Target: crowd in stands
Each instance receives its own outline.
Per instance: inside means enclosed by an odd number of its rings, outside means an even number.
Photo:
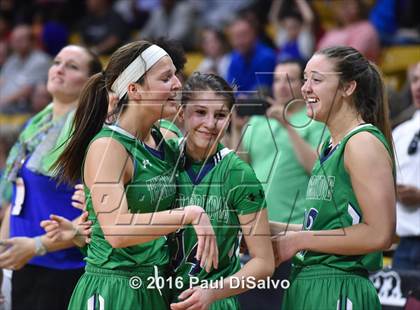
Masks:
[[[179,41],[187,51],[196,53],[203,62],[193,68],[206,72],[217,72],[237,86],[239,91],[255,90],[256,85],[271,88],[272,79],[266,74],[273,71],[276,62],[292,59],[308,60],[315,50],[333,45],[349,45],[356,48],[370,59],[380,64],[382,48],[394,44],[415,44],[420,42],[419,28],[420,24],[414,13],[420,9],[418,1],[372,0],[327,1],[321,0],[277,0],[273,1],[249,0],[240,1],[204,0],[85,0],[50,0],[24,1],[1,0],[0,7],[0,109],[2,113],[33,112],[30,101],[30,96],[40,82],[45,82],[47,66],[39,67],[68,43],[82,43],[106,59],[117,47],[130,40],[166,37]],[[25,79],[20,78],[5,82],[3,77],[16,69]],[[244,60],[249,72],[238,72]],[[16,31],[23,25],[27,26],[26,31]],[[25,70],[34,71],[25,75]],[[256,78],[254,72],[260,72]]]
[[[286,207],[302,199],[308,177],[307,166],[311,159],[302,156],[302,147],[314,151],[318,142],[316,133],[323,129],[314,124],[298,133],[273,119],[267,122],[265,116],[273,105],[283,106],[292,100],[300,101],[288,111],[291,122],[301,124],[307,121],[300,93],[302,71],[305,63],[316,50],[335,45],[347,45],[356,48],[381,68],[386,50],[395,46],[410,46],[414,51],[406,62],[420,63],[420,0],[243,0],[239,1],[209,0],[38,0],[31,1],[0,0],[0,176],[6,165],[7,154],[28,118],[48,105],[52,99],[46,88],[49,68],[56,54],[68,44],[77,43],[88,47],[106,62],[110,54],[123,44],[134,40],[166,37],[179,41],[189,55],[199,55],[193,70],[220,75],[236,88],[239,103],[252,101],[261,107],[235,110],[229,142],[231,148],[240,149],[248,154],[248,159],[265,188],[269,205],[279,201]],[[419,64],[415,69],[403,68],[397,72],[400,88],[389,84],[390,119],[394,127],[408,120],[414,115],[419,120],[419,85]],[[270,219],[297,222],[302,210],[295,211],[275,205],[277,209],[269,209]],[[416,232],[420,236],[418,229],[406,230],[398,228],[404,238]],[[396,147],[406,148],[414,133],[410,131],[408,143],[396,141]],[[297,187],[299,191],[296,196],[288,196],[289,200],[280,200]],[[411,211],[405,210],[400,200],[399,209],[408,218]],[[277,135],[264,146],[263,138],[272,134]],[[253,126],[253,131],[246,131],[240,147],[241,135],[248,126]],[[277,148],[286,150],[277,158]],[[6,204],[4,197],[0,197],[0,206]],[[288,188],[277,185],[287,182]],[[402,134],[395,134],[394,138],[399,139]],[[417,215],[420,211],[420,202],[417,206]]]

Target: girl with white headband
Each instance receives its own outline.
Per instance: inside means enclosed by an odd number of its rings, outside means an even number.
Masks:
[[[154,124],[157,120],[175,114],[177,107],[175,96],[180,87],[171,58],[162,48],[145,41],[138,41],[123,46],[112,55],[105,71],[92,77],[82,93],[80,104],[75,116],[73,136],[56,164],[61,178],[73,182],[82,177],[85,185],[86,201],[89,219],[93,221],[91,241],[87,247],[86,270],[76,287],[68,309],[167,309],[169,299],[166,288],[160,284],[166,278],[169,255],[165,236],[188,224],[193,224],[199,240],[198,259],[207,270],[217,266],[217,243],[208,217],[200,206],[188,206],[182,209],[171,209],[176,192],[174,167],[176,159]],[[115,93],[119,100],[113,112],[119,115],[117,123],[112,125],[105,124],[108,116],[108,91]],[[82,172],[79,163],[83,163]]]

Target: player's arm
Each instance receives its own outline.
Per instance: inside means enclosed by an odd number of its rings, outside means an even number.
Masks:
[[[205,264],[207,259],[206,270],[210,270],[212,265],[217,266],[218,253],[215,235],[208,216],[200,206],[188,206],[184,208],[151,213],[129,213],[124,186],[132,179],[134,168],[133,162],[122,145],[114,139],[108,138],[101,138],[94,141],[91,145],[86,156],[84,176],[86,186],[90,189],[92,204],[106,240],[115,248],[120,248],[148,242],[173,232],[187,224],[192,224],[197,234],[198,242],[197,258]]]
[[[269,221],[269,224],[271,236],[275,236],[281,234],[283,234],[288,231],[300,231],[302,230],[302,226],[301,224],[297,224],[285,223],[281,222]]]
[[[122,145],[113,139],[103,138],[94,141],[91,145],[87,154],[84,174],[86,185],[90,189],[93,206],[105,237],[110,244],[114,247],[125,247],[147,242],[168,234],[183,226],[192,222],[192,215],[188,210],[176,210],[153,213],[137,214],[129,213],[125,192],[125,184],[129,183],[134,171],[133,162]]]
[[[50,238],[46,234],[35,237],[15,237],[9,238],[10,206],[8,206],[4,216],[1,228],[1,239],[0,252],[0,267],[17,270],[26,265],[28,261],[38,254],[39,255],[40,247],[44,248],[46,252],[50,252],[69,248],[74,246],[74,243],[70,240],[62,240],[58,241]],[[39,246],[36,242],[40,242]]]
[[[291,232],[278,238],[278,251],[283,254],[282,260],[288,259],[300,250],[307,250],[324,253],[343,255],[360,255],[380,250],[384,250],[390,247],[395,230],[395,193],[392,161],[387,151],[381,142],[370,133],[362,132],[352,137],[347,143],[344,158],[344,163],[350,177],[352,186],[363,214],[363,218],[361,223],[341,229],[318,231],[311,231]]]
[[[240,158],[245,161],[249,163],[251,159],[249,155],[248,150],[246,150],[245,144],[249,145],[251,137],[249,137],[249,132],[245,138],[246,130],[250,130],[248,120],[249,122],[249,116],[239,116],[237,110],[236,106],[231,112],[231,129],[230,134],[226,137],[228,137],[225,141],[227,146],[235,151]],[[247,140],[247,142],[244,141]]]
[[[239,279],[245,279],[252,277],[257,280],[272,276],[274,269],[274,257],[270,237],[269,225],[267,213],[267,209],[263,209],[258,212],[239,216],[239,219],[244,238],[251,258],[238,272],[231,276],[231,277]],[[245,292],[248,288],[247,287],[231,288],[230,285],[230,277],[224,279],[223,291],[218,289],[214,290],[215,300],[217,300],[225,298]]]
[[[285,119],[284,108],[281,104],[276,103],[274,99],[267,97],[267,101],[269,102],[271,106],[266,113],[268,117],[276,119],[286,130],[293,147],[296,156],[298,160],[301,165],[305,170],[307,174],[310,174],[318,156],[315,149],[306,141],[302,138],[291,124]]]
[[[291,141],[297,158],[299,162],[305,170],[307,174],[310,174],[318,156],[315,149],[307,142],[301,137],[293,127],[289,123],[286,127],[288,135]]]
[[[274,257],[270,239],[270,235],[267,214],[267,209],[245,215],[240,215],[239,218],[242,230],[251,258],[236,274],[220,280],[224,282],[216,288],[203,288],[199,286],[188,289],[181,293],[179,297],[182,301],[171,305],[171,310],[192,309],[206,309],[215,301],[239,294],[249,290],[245,285],[231,287],[231,282],[236,284],[238,279],[240,283],[244,283],[248,278],[256,281],[263,279],[272,275],[274,271]],[[235,278],[235,281],[231,281],[231,278]]]

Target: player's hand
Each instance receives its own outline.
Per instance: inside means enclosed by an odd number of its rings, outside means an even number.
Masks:
[[[78,209],[82,210],[86,210],[85,199],[86,199],[84,191],[84,187],[83,184],[78,184],[74,186],[75,190],[75,191],[72,196],[72,206]]]
[[[15,237],[10,239],[2,240],[0,244],[2,247],[2,251],[0,255],[0,268],[3,268],[15,270],[21,269],[25,264],[35,256],[35,241],[33,238],[25,237]]]
[[[417,188],[413,186],[408,185],[404,185],[398,184],[397,187],[397,199],[402,203],[408,206],[412,206],[419,205],[420,203],[420,189]]]
[[[280,122],[282,126],[287,127],[289,124],[286,118],[285,110],[283,105],[276,103],[274,99],[270,97],[266,97],[267,102],[271,105],[270,106],[267,110],[266,113],[267,117],[276,119],[276,120]]]
[[[73,237],[73,242],[76,246],[81,247],[91,242],[91,236],[92,230],[91,228],[93,224],[92,221],[88,220],[88,211],[84,211],[80,217],[76,220],[76,225],[73,221],[73,225],[75,226],[76,230],[76,234],[74,238]]]
[[[76,234],[76,230],[71,221],[63,217],[56,215],[50,215],[50,220],[45,220],[41,221],[40,226],[46,231],[46,236],[54,242],[59,241],[69,241],[73,239]]]
[[[180,302],[171,304],[171,310],[181,310],[185,309],[192,310],[207,310],[213,302],[213,295],[211,289],[207,289],[197,286],[198,287],[193,287],[182,292],[179,296]]]
[[[216,270],[218,267],[218,250],[216,238],[213,228],[211,224],[210,219],[204,209],[200,207],[196,206],[187,206],[186,208],[187,218],[188,224],[192,224],[197,236],[198,241],[196,258],[200,263],[200,267],[205,269],[207,273],[210,272],[213,266]]]
[[[300,250],[295,247],[295,238],[298,236],[299,232],[289,231],[288,232],[278,235],[272,237],[272,243],[274,254],[275,264],[277,268],[281,263],[290,259]]]
[[[247,116],[239,116],[236,109],[233,109],[231,119],[231,123],[232,129],[238,131],[238,132],[242,131],[242,130],[245,125],[249,121],[249,117]]]
[[[78,218],[77,223],[73,223],[73,222],[63,217],[56,215],[50,215],[50,220],[45,220],[40,223],[41,227],[43,227],[46,233],[47,237],[53,241],[72,241],[79,247],[83,246],[90,241],[91,228],[92,222],[88,220],[88,212],[86,211]]]

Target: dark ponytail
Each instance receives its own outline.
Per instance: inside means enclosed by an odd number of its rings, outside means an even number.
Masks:
[[[368,100],[373,101],[370,105],[374,107],[374,113],[372,117],[372,123],[380,129],[384,135],[393,152],[393,144],[391,127],[388,101],[385,89],[382,75],[377,66],[373,63],[369,61],[370,73],[369,71],[370,79]]]
[[[336,46],[323,49],[315,53],[323,55],[334,60],[337,72],[340,72],[340,83],[343,84],[354,80],[357,84],[353,97],[353,101],[356,109],[360,114],[363,120],[374,125],[379,128],[384,135],[393,153],[393,146],[390,122],[389,119],[389,109],[387,99],[385,93],[383,78],[379,70],[375,64],[369,61],[358,51],[352,47],[340,46]]]
[[[91,141],[102,128],[108,117],[108,97],[113,83],[129,64],[152,44],[146,41],[136,41],[123,46],[113,53],[105,70],[91,77],[83,88],[73,122],[73,131],[69,141],[65,149],[53,166],[53,168],[60,181],[65,181],[71,183],[76,183],[80,178],[82,173],[81,167],[89,145]],[[110,114],[115,115],[119,113],[128,101],[127,94],[120,99],[115,108]],[[142,83],[144,79],[143,75],[136,83]]]
[[[53,167],[56,175],[59,176],[60,181],[66,181],[73,184],[77,182],[81,176],[81,165],[84,159],[86,151],[90,142],[93,138],[101,129],[107,117],[108,105],[108,93],[105,87],[105,83],[104,74],[101,72],[94,75],[88,80],[83,89],[79,100],[79,104],[74,117],[72,133],[70,140],[65,149],[56,162]]]

